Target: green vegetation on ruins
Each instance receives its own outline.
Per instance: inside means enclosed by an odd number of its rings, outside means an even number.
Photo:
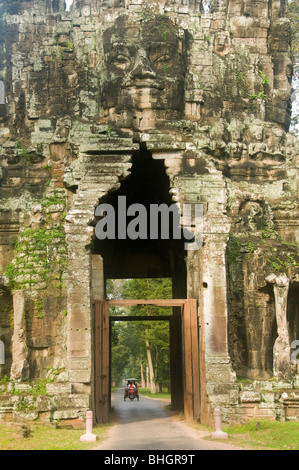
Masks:
[[[297,243],[288,243],[284,242],[280,234],[275,228],[265,226],[260,232],[260,234],[245,240],[240,236],[230,233],[227,248],[227,262],[229,266],[241,261],[246,254],[250,258],[254,253],[264,258],[269,268],[275,272],[285,272],[292,276],[295,275],[298,269],[299,261],[299,247]]]
[[[37,318],[43,318],[44,300],[48,291],[53,289],[59,293],[63,287],[63,276],[66,270],[67,262],[67,251],[65,243],[64,221],[65,215],[65,197],[64,190],[59,190],[56,188],[49,191],[42,199],[39,203],[40,209],[39,209],[42,222],[39,226],[32,225],[23,228],[14,244],[14,257],[11,263],[6,266],[4,274],[7,278],[10,291],[17,290],[26,290],[33,303],[31,307]]]

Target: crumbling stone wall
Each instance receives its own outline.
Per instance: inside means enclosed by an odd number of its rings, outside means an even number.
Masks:
[[[198,299],[200,328],[202,419],[208,421],[213,405],[223,406],[230,417],[243,415],[239,404],[259,412],[259,385],[240,398],[236,378],[267,379],[273,376],[273,349],[277,333],[273,287],[267,280],[270,274],[286,273],[290,283],[288,318],[291,339],[297,339],[298,241],[298,142],[289,132],[292,65],[290,56],[289,31],[285,1],[211,1],[207,12],[198,1],[115,1],[77,0],[68,13],[62,0],[17,0],[10,2],[0,0],[0,79],[4,85],[5,103],[0,110],[1,202],[0,262],[2,277],[0,339],[5,343],[7,363],[0,367],[1,377],[10,375],[12,348],[9,314],[14,289],[24,290],[26,295],[25,331],[27,340],[30,379],[45,379],[50,370],[56,382],[46,385],[57,398],[38,401],[37,409],[50,419],[82,419],[86,410],[93,405],[93,333],[92,318],[93,280],[92,248],[94,239],[95,207],[128,176],[132,165],[132,155],[144,145],[154,158],[163,160],[170,181],[172,198],[179,204],[204,204],[203,249],[187,254],[187,296]],[[278,405],[279,395],[270,400],[271,417]],[[290,391],[297,383],[294,366]],[[281,403],[281,413],[290,416]],[[12,406],[8,403],[6,408],[8,416]]]

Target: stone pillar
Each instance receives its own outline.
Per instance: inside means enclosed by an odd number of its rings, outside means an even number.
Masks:
[[[230,219],[226,215],[227,193],[226,185],[221,174],[207,174],[203,176],[192,177],[184,175],[173,178],[173,185],[172,192],[175,196],[175,200],[183,204],[193,205],[198,204],[203,204],[203,221],[200,221],[201,227],[199,233],[202,237],[203,245],[198,250],[188,253],[187,275],[188,295],[199,299],[201,319],[204,331],[203,335],[205,354],[212,356],[228,356],[227,327],[227,296],[226,273],[226,249],[231,223]],[[195,226],[198,221],[194,220],[191,225]],[[171,168],[167,161],[169,175]]]
[[[185,184],[184,178],[178,181],[178,186],[184,202],[197,203],[204,201],[203,234],[203,246],[191,255],[190,260],[188,255],[187,273],[188,297],[199,298],[199,311],[200,365],[201,409],[201,422],[207,424],[213,424],[213,410],[215,406],[226,406],[237,403],[238,395],[238,386],[229,355],[228,350],[227,323],[228,317],[227,296],[226,250],[231,222],[225,213],[226,203],[226,187],[221,177],[217,174],[205,176],[205,181],[199,177],[192,180],[192,187],[189,179]]]
[[[105,292],[104,279],[104,272],[103,259],[101,255],[92,255],[92,299],[95,300],[100,300],[104,299]]]
[[[90,129],[83,126],[81,130],[75,138],[76,145],[80,142],[79,157],[76,161],[72,175],[65,174],[65,182],[70,185],[79,185],[65,220],[66,241],[68,249],[67,326],[67,353],[66,368],[74,393],[84,395],[89,401],[89,407],[94,408],[94,318],[92,301],[102,297],[103,287],[103,270],[101,258],[91,254],[94,235],[95,209],[102,198],[119,187],[119,177],[126,177],[131,166],[129,161],[131,157],[127,155],[128,148],[135,150],[131,139],[121,139],[120,143],[114,141],[115,148],[118,155],[111,174],[111,161],[108,155],[97,158],[93,157],[95,150],[101,152],[103,148],[112,148],[107,136],[99,135],[97,139],[90,141]],[[92,152],[91,157],[87,152]],[[119,153],[120,149],[124,153]]]
[[[87,411],[86,416],[86,434],[80,437],[80,441],[83,442],[95,442],[98,438],[98,436],[97,435],[92,433],[93,429],[93,412],[91,411]]]
[[[69,262],[68,295],[68,312],[67,335],[67,368],[69,375],[69,379],[77,393],[81,393],[86,388],[84,384],[90,384],[91,380],[92,334],[92,322],[91,313],[92,309],[91,298],[91,256],[89,251],[85,248],[85,244],[79,241],[79,235],[77,243],[71,243],[71,238],[75,236],[68,234]],[[80,238],[84,243],[84,235],[82,234]]]
[[[21,290],[13,291],[14,324],[14,330],[12,340],[12,356],[11,377],[10,377],[12,381],[21,381],[29,379],[29,365],[27,361],[28,355],[25,332],[23,327],[25,306],[25,292]]]
[[[225,254],[227,235],[216,234],[206,236],[204,246],[200,252],[200,264],[202,271],[202,309],[204,325],[205,349],[205,353],[210,356],[228,356],[227,326],[227,298],[226,275]]]
[[[273,364],[274,376],[281,380],[289,380],[291,375],[291,366],[290,359],[291,355],[289,335],[287,323],[287,302],[289,286],[289,280],[286,274],[282,273],[277,276],[274,274],[270,274],[266,279],[267,282],[273,284],[275,300],[275,306],[277,326],[277,332],[278,336],[275,342],[273,350]]]
[[[221,411],[220,409],[221,408],[216,408],[214,411],[215,421],[215,425],[216,431],[211,434],[211,437],[217,439],[228,439],[228,435],[227,433],[222,431]]]

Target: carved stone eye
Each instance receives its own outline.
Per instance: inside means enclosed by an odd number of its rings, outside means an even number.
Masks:
[[[155,59],[155,63],[160,63],[165,62],[169,63],[173,60],[172,59],[168,54],[161,54],[163,55],[159,56]]]
[[[159,70],[167,71],[170,66],[171,68],[172,62],[172,58],[167,54],[163,54],[156,57],[153,62],[155,68]]]
[[[126,70],[131,66],[131,62],[130,58],[122,54],[117,54],[113,59],[112,63],[113,63],[114,66],[122,70]]]

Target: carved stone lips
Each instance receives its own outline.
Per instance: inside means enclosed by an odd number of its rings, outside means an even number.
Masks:
[[[126,88],[131,88],[135,87],[136,88],[153,88],[161,90],[165,89],[164,88],[164,86],[162,84],[155,80],[149,79],[133,79],[135,80],[131,80],[124,83],[123,87]]]

